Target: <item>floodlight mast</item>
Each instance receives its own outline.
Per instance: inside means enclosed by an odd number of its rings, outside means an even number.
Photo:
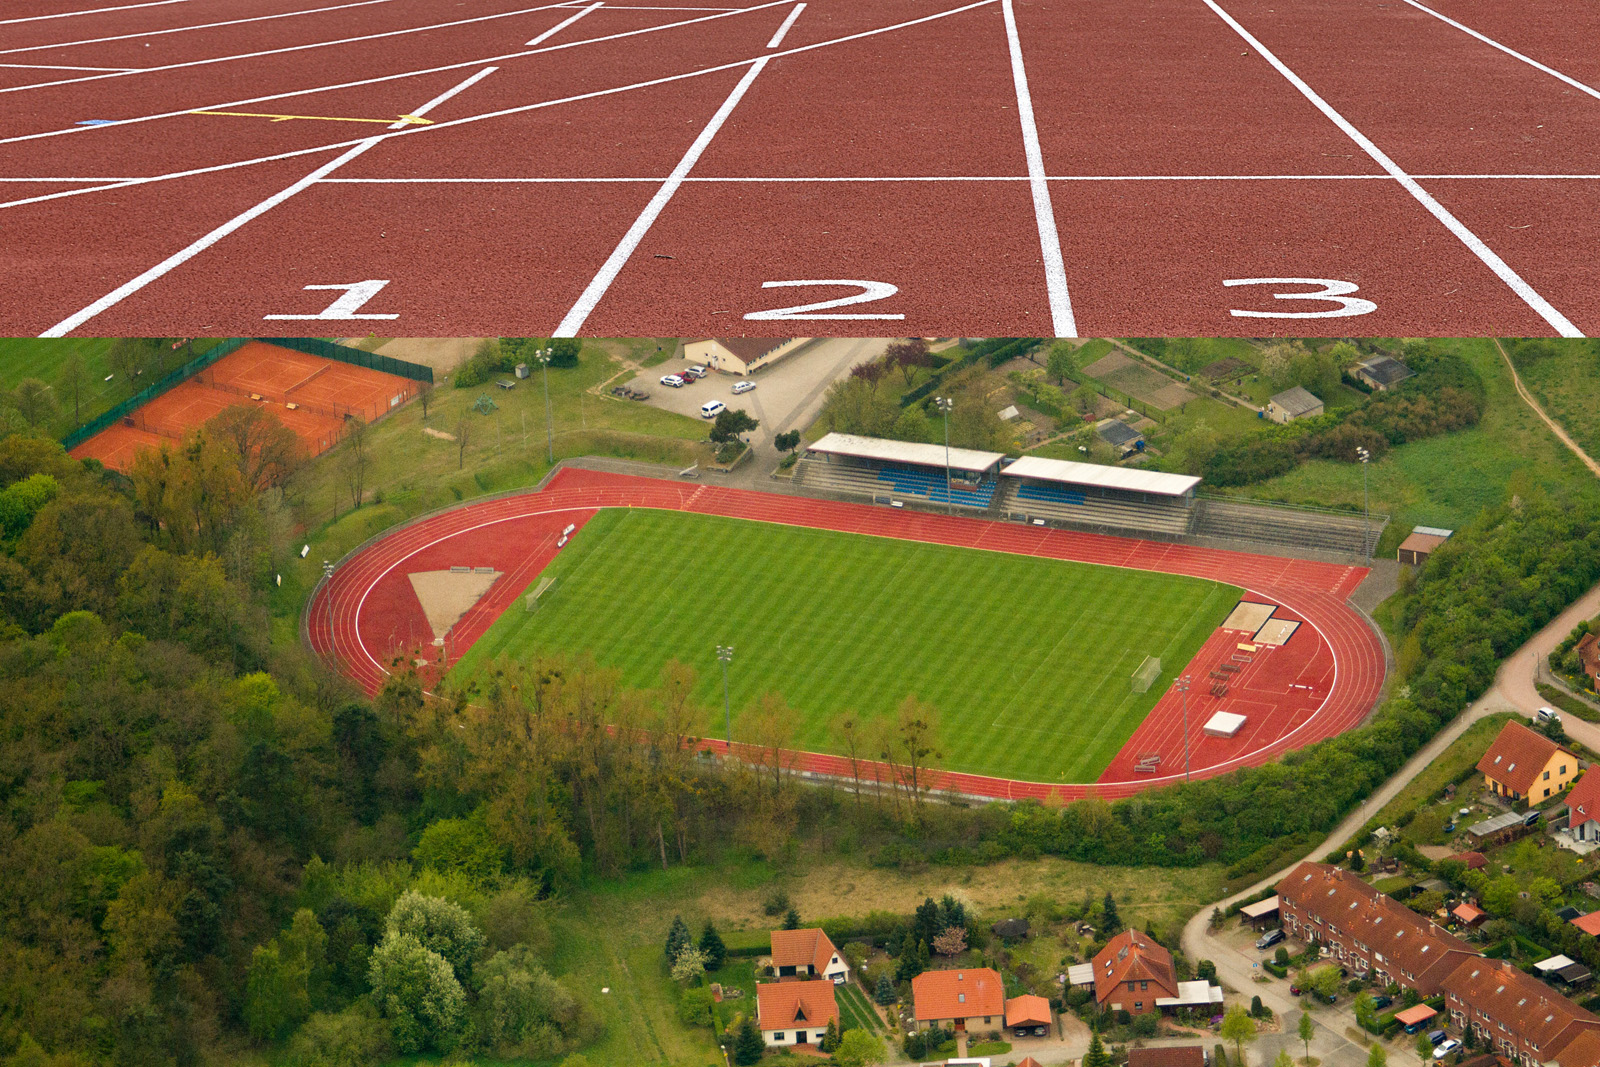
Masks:
[[[1357,446],[1356,451],[1363,470],[1364,530],[1363,555],[1370,558],[1371,552],[1370,521],[1370,515],[1368,489],[1368,465],[1371,457],[1369,452],[1366,448]]]
[[[1180,676],[1173,685],[1182,695],[1184,744],[1185,760],[1185,781],[1190,781],[1190,749],[1188,703],[1188,694],[1190,687],[1190,679],[1188,675]]]
[[[730,645],[726,646],[717,645],[717,657],[722,666],[724,685],[725,723],[725,734],[729,756],[732,757],[731,718],[731,706],[729,701],[728,684],[728,667],[734,652],[734,647]]]
[[[323,559],[322,565],[324,596],[327,615],[328,635],[328,657],[330,662],[334,661],[334,646],[333,613],[331,594],[331,581],[336,565],[328,559]]]
[[[543,381],[546,404],[547,424],[547,460],[549,465],[553,466],[553,418],[548,383],[548,367],[551,360],[553,351],[551,347],[547,346],[534,352],[535,358],[541,363],[543,370]]]
[[[946,461],[946,484],[947,514],[953,515],[953,497],[951,471],[948,418],[953,402],[951,398],[939,396],[934,398],[936,405],[943,415]]]

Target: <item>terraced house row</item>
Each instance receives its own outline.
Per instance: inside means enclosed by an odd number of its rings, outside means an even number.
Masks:
[[[1277,887],[1284,930],[1299,941],[1319,943],[1349,971],[1414,990],[1425,999],[1443,994],[1450,1023],[1463,1034],[1470,1026],[1480,1046],[1521,1067],[1557,1064],[1561,1067],[1597,1067],[1600,1063],[1600,1019],[1508,962],[1484,958],[1466,943],[1377,890],[1350,871],[1330,865],[1307,862],[1299,865]]]

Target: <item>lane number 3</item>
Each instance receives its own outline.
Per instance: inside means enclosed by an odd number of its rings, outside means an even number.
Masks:
[[[839,313],[834,309],[880,301],[895,295],[899,291],[895,285],[877,281],[836,279],[832,280],[789,280],[764,282],[761,288],[836,287],[859,288],[860,292],[833,299],[749,313],[742,317],[746,320],[766,321],[781,320],[903,320],[904,314],[855,312]]]
[[[1364,315],[1376,310],[1377,305],[1369,300],[1348,295],[1358,291],[1358,285],[1347,281],[1332,279],[1279,277],[1275,278],[1253,278],[1224,280],[1222,284],[1229,287],[1263,285],[1306,285],[1319,287],[1312,292],[1272,292],[1273,299],[1292,301],[1324,301],[1334,303],[1336,307],[1310,311],[1266,310],[1252,310],[1230,309],[1230,315],[1236,317],[1304,319],[1346,317]]]

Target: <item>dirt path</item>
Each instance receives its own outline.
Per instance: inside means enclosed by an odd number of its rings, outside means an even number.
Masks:
[[[1600,476],[1600,465],[1583,450],[1564,430],[1558,423],[1549,416],[1522,383],[1513,363],[1499,339],[1495,337],[1494,342],[1511,373],[1516,390],[1521,397],[1567,448],[1583,461],[1596,476]]]

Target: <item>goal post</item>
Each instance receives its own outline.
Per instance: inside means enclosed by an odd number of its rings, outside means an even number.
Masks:
[[[1141,664],[1133,673],[1131,679],[1132,691],[1136,693],[1146,693],[1159,677],[1161,670],[1161,662],[1159,657],[1146,656]]]

